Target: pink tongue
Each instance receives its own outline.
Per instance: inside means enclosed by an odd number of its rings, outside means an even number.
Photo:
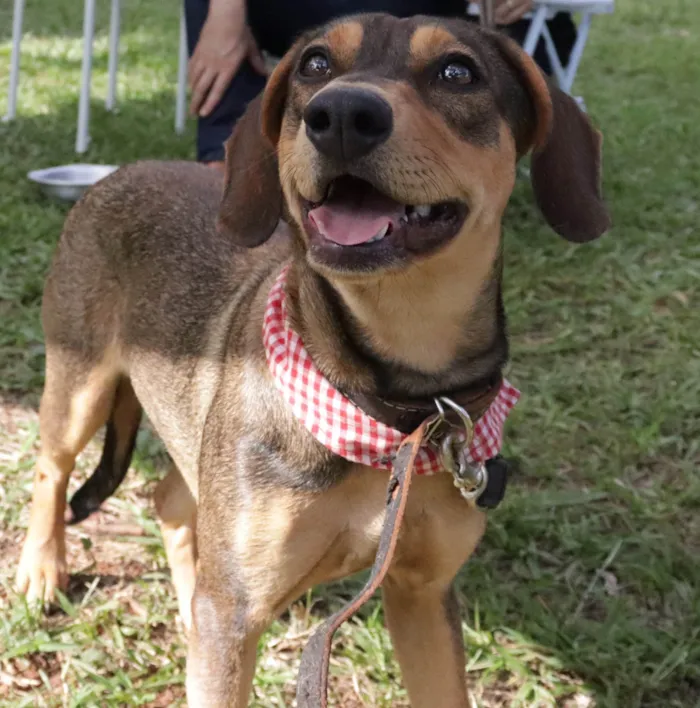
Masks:
[[[343,199],[341,203],[330,198],[325,204],[310,211],[308,215],[310,220],[321,235],[328,240],[344,246],[350,246],[366,243],[390,224],[395,228],[406,211],[404,206],[378,193],[360,195],[353,199]]]

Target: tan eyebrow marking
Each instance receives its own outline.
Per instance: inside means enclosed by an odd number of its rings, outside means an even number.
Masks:
[[[444,28],[438,25],[424,25],[416,29],[411,38],[410,43],[410,49],[411,63],[414,65],[423,65],[427,63],[447,47],[457,45],[458,41],[454,35]]]
[[[361,45],[364,33],[363,25],[359,22],[353,21],[351,22],[343,22],[331,28],[325,37],[328,46],[335,62],[339,65],[341,69],[347,69],[351,67],[354,62]]]

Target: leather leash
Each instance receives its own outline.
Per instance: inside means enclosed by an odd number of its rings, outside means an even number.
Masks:
[[[391,564],[401,527],[416,458],[420,449],[434,435],[437,416],[425,417],[415,430],[404,440],[395,458],[387,493],[385,518],[380,537],[377,552],[368,581],[358,594],[317,628],[303,650],[298,674],[296,698],[298,708],[327,708],[327,690],[329,666],[333,637],[338,628],[367,602],[382,583]],[[508,470],[506,461],[498,457],[486,462],[486,483],[476,501],[478,506],[492,508],[500,502],[505,492]],[[472,410],[475,420],[479,418],[494,399],[499,387],[492,387],[476,396],[472,395]],[[441,422],[447,421],[446,417],[440,412]]]
[[[386,515],[379,541],[378,550],[368,581],[358,595],[330,617],[315,630],[303,651],[298,676],[296,697],[298,708],[327,708],[327,683],[332,641],[335,631],[361,607],[374,593],[383,581],[392,561],[405,509],[416,457],[425,439],[430,422],[426,419],[402,444],[397,454],[389,484],[386,503]]]

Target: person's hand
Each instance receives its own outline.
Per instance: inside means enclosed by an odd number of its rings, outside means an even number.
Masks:
[[[533,0],[495,0],[495,21],[497,25],[509,25],[521,19],[524,15],[532,10],[534,5]]]
[[[264,60],[246,23],[244,5],[233,2],[226,11],[210,12],[204,25],[198,42],[189,63],[188,71],[191,94],[190,110],[194,114],[205,117],[216,107],[241,63],[247,58],[254,69],[262,74],[266,73]]]

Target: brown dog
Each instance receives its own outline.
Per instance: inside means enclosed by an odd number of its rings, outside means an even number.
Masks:
[[[74,519],[84,518],[113,492],[126,471],[143,407],[163,440],[175,464],[156,492],[156,503],[183,618],[190,625],[187,689],[192,706],[244,706],[248,702],[258,639],[273,618],[309,587],[368,567],[375,552],[386,499],[387,473],[340,458],[318,442],[286,405],[269,371],[262,336],[263,315],[271,287],[287,263],[286,300],[288,319],[326,379],[349,398],[381,411],[383,401],[420,402],[461,391],[478,391],[499,376],[508,354],[501,300],[501,218],[514,185],[516,160],[532,150],[532,178],[537,202],[552,228],[571,241],[597,238],[610,224],[599,190],[599,136],[569,97],[548,86],[532,60],[507,38],[464,22],[371,15],[340,20],[303,36],[277,66],[261,99],[253,102],[228,145],[225,189],[215,228],[220,192],[216,175],[197,165],[144,163],[126,167],[96,186],[70,213],[46,285],[43,312],[47,356],[45,389],[41,405],[41,451],[37,464],[31,519],[18,573],[19,588],[37,598],[65,585],[64,516],[67,481],[77,455],[102,424],[108,425],[100,467],[71,502]],[[418,708],[468,706],[460,623],[450,584],[483,535],[485,515],[459,495],[449,474],[415,477],[395,557],[383,587],[387,620],[412,704]]]

